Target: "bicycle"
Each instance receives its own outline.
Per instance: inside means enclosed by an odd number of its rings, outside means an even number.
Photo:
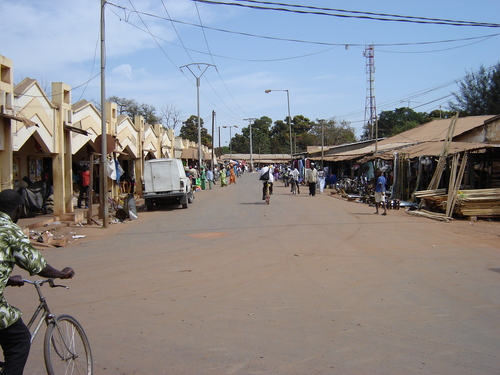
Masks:
[[[296,195],[297,191],[297,184],[298,182],[293,178],[291,178],[290,181],[291,191],[293,195]]]
[[[72,374],[76,375],[80,374],[93,375],[93,361],[89,341],[80,323],[72,316],[65,314],[57,316],[53,314],[50,310],[46,300],[41,291],[41,286],[48,283],[51,288],[58,287],[69,288],[63,285],[55,285],[53,279],[42,279],[33,281],[22,279],[26,283],[34,285],[39,297],[39,304],[27,326],[31,333],[31,342],[33,342],[44,321],[47,326],[44,341],[44,357],[46,370],[49,375],[68,374]],[[42,313],[33,330],[31,329],[38,317],[40,313]]]
[[[264,182],[265,188],[265,192],[264,197],[265,195],[265,201],[268,206],[270,202],[270,184],[272,184],[268,181],[266,181]]]

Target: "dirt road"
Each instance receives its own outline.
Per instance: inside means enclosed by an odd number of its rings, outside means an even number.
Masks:
[[[308,196],[305,188],[299,196],[293,196],[278,182],[269,207],[260,198],[261,185],[256,174],[237,179],[237,185],[199,192],[189,210],[171,207],[166,210],[141,213],[138,220],[106,229],[88,229],[85,240],[67,247],[47,250],[44,254],[53,266],[71,265],[78,271],[75,279],[67,282],[71,290],[47,290],[47,298],[56,313],[70,313],[82,322],[90,338],[95,360],[95,374],[168,374],[213,375],[232,374],[301,375],[324,374],[492,374],[500,372],[500,228],[497,222],[438,222],[405,214],[403,210],[389,212],[387,216],[375,215],[372,207],[323,195]],[[26,321],[36,302],[31,288],[8,289],[7,299],[24,311]],[[42,335],[35,341],[26,374],[43,374],[42,340]]]

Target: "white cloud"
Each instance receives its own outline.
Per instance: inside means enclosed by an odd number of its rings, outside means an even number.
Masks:
[[[132,79],[134,75],[133,74],[132,67],[128,64],[123,64],[119,66],[113,69],[112,68],[112,73],[129,79]]]

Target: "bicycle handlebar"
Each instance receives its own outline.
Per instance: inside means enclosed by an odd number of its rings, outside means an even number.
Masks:
[[[25,279],[22,279],[23,282],[30,284],[35,285],[35,284],[40,286],[46,283],[48,283],[51,288],[60,287],[62,287],[68,289],[70,288],[64,285],[58,285],[54,283],[54,279],[50,278],[48,279],[41,279],[33,281]]]

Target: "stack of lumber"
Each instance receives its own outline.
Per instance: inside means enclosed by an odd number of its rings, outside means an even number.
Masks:
[[[496,188],[494,189],[464,190],[459,190],[457,195],[456,206],[454,212],[464,216],[500,216],[500,188]]]
[[[445,212],[446,207],[447,195],[446,190],[444,188],[440,189],[424,190],[415,192],[414,195],[417,198],[421,200],[421,204],[433,212]]]
[[[482,217],[500,216],[500,188],[494,189],[459,190],[457,190],[455,198],[455,204],[453,213],[463,216]],[[423,204],[429,211],[442,213],[446,211],[448,196],[444,189],[434,189],[415,192],[415,197],[421,199]]]
[[[413,211],[408,209],[407,213],[411,215],[425,217],[436,220],[449,222],[452,219],[445,215],[447,214],[433,212],[425,210],[417,210]]]

